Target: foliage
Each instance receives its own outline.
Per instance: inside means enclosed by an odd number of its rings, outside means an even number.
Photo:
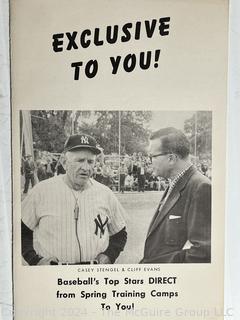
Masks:
[[[184,130],[190,141],[191,147],[191,152],[194,156],[195,152],[195,141],[196,143],[196,155],[201,158],[211,158],[212,140],[212,112],[208,111],[199,111],[190,118],[185,121],[184,126]]]
[[[104,154],[119,153],[119,133],[120,135],[121,144],[120,151],[121,153],[125,153],[132,154],[133,152],[144,151],[148,139],[149,133],[143,126],[150,121],[151,117],[151,112],[139,111],[120,111],[122,112],[114,111],[95,111],[94,114],[96,119],[95,123],[89,124],[85,122],[81,123],[79,127],[79,131],[80,131],[93,135],[96,139],[100,146],[104,148]],[[121,124],[119,132],[119,120]]]
[[[67,119],[67,111],[31,111],[32,126],[33,134],[34,148],[40,150],[52,152],[62,152],[63,145],[66,138],[66,134],[63,129],[65,126]]]
[[[42,111],[31,111],[33,134],[34,148],[51,152],[62,152],[64,143],[67,137],[68,136],[73,133],[84,133],[89,134],[95,137],[100,146],[104,148],[104,153],[107,154],[114,152],[119,153],[119,115],[121,122],[121,128],[120,132],[121,138],[121,153],[125,153],[132,154],[133,152],[144,151],[146,146],[149,134],[148,130],[145,129],[145,125],[151,120],[151,112],[145,111],[87,111],[59,111],[46,110]]]

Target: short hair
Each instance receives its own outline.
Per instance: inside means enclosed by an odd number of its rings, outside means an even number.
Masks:
[[[167,127],[169,128],[164,128],[159,130],[155,132],[150,136],[150,140],[155,140],[159,138],[159,140],[162,144],[162,151],[168,153],[173,153],[177,154],[180,158],[184,159],[185,158],[189,155],[190,151],[190,143],[186,136],[185,136],[183,132],[173,127]]]

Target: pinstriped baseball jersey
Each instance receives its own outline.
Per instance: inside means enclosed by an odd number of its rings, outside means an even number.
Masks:
[[[90,178],[91,184],[89,188],[83,191],[77,191],[70,189],[63,180],[63,175],[43,181],[35,186],[24,200],[22,204],[22,221],[29,228],[34,231],[34,248],[38,254],[44,257],[56,257],[62,262],[75,263],[80,261],[80,254],[75,227],[77,222],[77,232],[81,249],[81,261],[85,261],[93,259],[107,248],[109,243],[109,236],[119,232],[125,225],[124,217],[125,213],[121,205],[111,190],[105,186]],[[79,217],[77,221],[74,218],[74,210],[77,204],[79,208]]]

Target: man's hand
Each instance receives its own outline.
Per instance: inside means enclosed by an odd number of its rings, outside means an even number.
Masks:
[[[55,257],[52,257],[48,258],[43,258],[36,264],[40,266],[41,265],[58,265],[59,260]]]
[[[110,258],[106,255],[102,253],[100,253],[95,259],[97,260],[99,264],[111,264]]]

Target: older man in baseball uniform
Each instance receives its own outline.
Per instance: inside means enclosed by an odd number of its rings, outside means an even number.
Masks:
[[[114,263],[120,253],[124,248],[127,239],[126,226],[124,218],[125,212],[115,196],[110,189],[91,178],[93,174],[96,155],[101,152],[96,146],[96,140],[88,134],[71,135],[67,140],[64,147],[64,166],[66,174],[53,177],[36,185],[22,203],[22,254],[25,260],[31,265],[74,264],[81,264],[98,263],[103,264]]]

